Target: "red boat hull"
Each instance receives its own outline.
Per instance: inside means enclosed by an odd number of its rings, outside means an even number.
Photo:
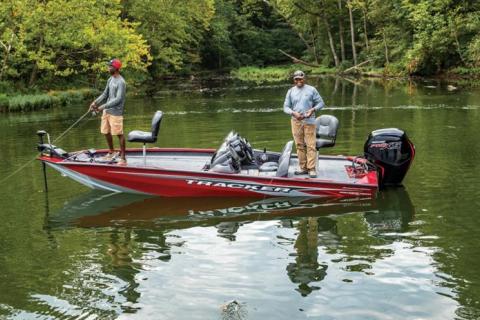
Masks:
[[[289,177],[289,178],[258,176],[239,174],[226,174],[204,171],[173,170],[146,166],[122,166],[115,164],[107,164],[69,161],[59,158],[42,155],[39,159],[64,174],[92,188],[118,192],[141,193],[169,197],[248,197],[291,196],[330,197],[342,198],[347,197],[374,197],[378,188],[376,171],[370,171],[353,183],[346,183],[327,180]],[[204,153],[212,150],[194,149],[154,149],[150,152],[177,152]],[[128,152],[138,152],[132,149]]]

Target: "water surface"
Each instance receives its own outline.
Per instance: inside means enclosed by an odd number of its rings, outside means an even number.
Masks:
[[[35,161],[36,129],[47,129],[54,139],[85,112],[86,104],[32,113],[0,115],[1,151],[0,220],[0,317],[15,319],[414,319],[480,319],[479,235],[480,169],[478,145],[480,114],[480,90],[467,87],[448,92],[446,84],[346,80],[324,78],[312,81],[328,105],[322,112],[338,116],[341,125],[336,146],[322,153],[360,155],[368,133],[376,128],[397,127],[405,130],[416,145],[417,155],[403,187],[383,193],[374,201],[317,201],[282,199],[190,199],[176,200],[109,194],[90,190],[48,169],[49,193],[44,193],[41,165]],[[154,110],[162,110],[165,114],[157,145],[164,147],[218,147],[228,131],[234,129],[251,141],[254,147],[279,151],[291,136],[288,117],[280,110],[289,84],[262,86],[230,84],[211,89],[198,84],[179,94],[161,91],[152,98],[128,97],[125,126],[127,132],[134,129],[147,130]],[[57,143],[67,150],[105,147],[104,138],[98,133],[99,119],[88,117]],[[4,178],[20,168],[19,172],[10,178]]]

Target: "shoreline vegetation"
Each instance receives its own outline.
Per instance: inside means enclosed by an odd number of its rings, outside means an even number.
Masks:
[[[371,78],[413,81],[424,79],[438,79],[455,82],[468,87],[480,83],[480,1],[428,0],[341,0],[333,1],[237,0],[203,0],[178,2],[149,0],[110,1],[106,2],[86,0],[18,0],[4,2],[0,8],[0,112],[39,110],[80,98],[85,94],[66,89],[93,88],[104,81],[107,61],[118,57],[122,62],[122,73],[127,80],[131,94],[154,93],[160,86],[172,84],[172,92],[183,85],[196,88],[216,79],[262,83],[288,80],[289,73],[296,69],[304,69],[309,76],[323,75],[360,79]],[[68,93],[51,93],[51,89],[61,90]]]
[[[439,80],[461,82],[464,84],[479,85],[480,75],[480,68],[464,68],[460,67],[451,69],[443,73],[432,76],[412,76],[387,67],[383,68],[357,68],[349,70],[339,70],[333,67],[318,66],[318,67],[295,64],[290,65],[262,67],[253,67],[255,66],[242,67],[231,71],[230,76],[234,79],[245,81],[258,83],[273,82],[289,80],[294,71],[299,69],[306,72],[307,76],[315,76],[328,75],[342,77],[373,78],[380,78],[388,80],[434,79]]]
[[[404,74],[391,72],[388,68],[360,68],[347,72],[332,67],[320,66],[310,66],[294,64],[277,66],[259,67],[252,66],[241,67],[226,74],[221,74],[221,78],[225,80],[236,80],[257,85],[271,83],[288,82],[294,71],[299,69],[307,73],[309,77],[332,76],[343,78],[349,78],[353,77],[360,79],[376,78],[386,81],[408,81],[424,79],[449,82],[466,87],[480,86],[480,68],[454,68],[443,74],[430,77],[414,77]],[[27,112],[51,108],[59,106],[65,106],[95,98],[100,93],[99,89],[86,88],[79,89],[51,90],[47,92],[40,92],[33,94],[12,93],[8,94],[0,94],[0,113],[15,112]],[[167,81],[181,81],[186,79],[207,80],[217,79],[220,73],[209,73],[189,77],[183,76],[169,77]],[[146,91],[137,87],[134,91],[134,95]],[[182,91],[179,85],[178,91]]]
[[[4,113],[7,112],[26,112],[44,109],[59,106],[65,106],[73,103],[80,102],[93,97],[99,94],[98,90],[86,88],[74,89],[49,91],[45,93],[29,94],[16,94],[12,95],[0,94],[0,112]]]

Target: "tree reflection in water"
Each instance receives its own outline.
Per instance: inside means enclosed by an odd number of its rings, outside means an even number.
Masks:
[[[278,221],[280,228],[296,229],[295,237],[280,245],[288,250],[291,259],[286,266],[286,273],[291,282],[298,286],[294,289],[304,297],[321,288],[321,283],[327,275],[328,269],[334,263],[344,263],[346,271],[364,271],[376,260],[390,253],[371,248],[377,244],[384,244],[393,241],[391,233],[403,231],[411,220],[413,208],[407,194],[402,188],[395,191],[383,193],[378,199],[353,201],[306,199],[268,199],[263,201],[247,199],[202,199],[183,201],[168,199],[133,197],[128,195],[100,196],[93,194],[68,204],[63,210],[47,222],[49,230],[80,227],[91,228],[110,228],[110,241],[106,250],[112,262],[102,267],[104,273],[114,275],[126,282],[118,292],[126,301],[121,307],[124,312],[135,312],[134,304],[139,301],[140,295],[138,291],[139,281],[136,276],[145,266],[134,261],[158,259],[168,263],[171,259],[172,246],[182,246],[184,239],[176,239],[170,231],[200,227],[216,227],[218,236],[236,242],[236,235],[245,223],[250,223],[261,220]],[[335,260],[331,259],[334,255],[341,258]],[[323,252],[319,257],[319,249]]]

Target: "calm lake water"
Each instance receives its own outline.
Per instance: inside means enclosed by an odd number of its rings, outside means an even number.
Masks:
[[[397,127],[405,129],[416,146],[417,155],[404,183],[405,187],[384,192],[376,200],[351,202],[333,201],[325,202],[282,199],[167,199],[109,194],[91,190],[48,169],[49,193],[44,193],[41,165],[35,160],[36,129],[45,129],[55,138],[72,124],[86,111],[86,104],[25,114],[0,114],[0,204],[0,318],[17,319],[399,319],[480,319],[480,162],[479,157],[480,89],[462,88],[447,90],[447,84],[428,82],[409,83],[405,82],[353,81],[323,78],[312,81],[329,106],[321,112],[338,116],[341,125],[336,146],[322,152],[330,154],[361,155],[367,134],[376,128]],[[229,84],[211,89],[193,86],[179,94],[161,90],[154,98],[128,97],[125,130],[146,129],[155,110],[165,111],[157,147],[217,147],[232,128],[249,139],[255,148],[279,151],[291,136],[288,117],[280,111],[288,85],[250,86]],[[57,144],[68,151],[105,147],[104,138],[98,133],[99,119],[91,117],[83,121]],[[20,168],[19,172],[6,180],[7,176]]]

